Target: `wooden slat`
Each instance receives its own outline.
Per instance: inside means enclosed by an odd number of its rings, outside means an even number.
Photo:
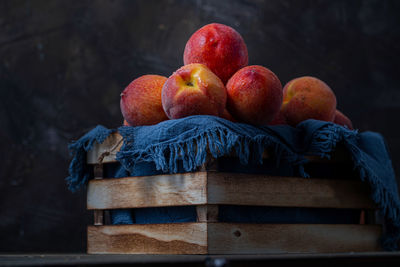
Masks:
[[[104,210],[94,210],[94,225],[103,225],[105,220],[104,219]],[[103,164],[98,164],[94,165],[94,179],[98,180],[103,179],[104,172],[103,168]]]
[[[94,210],[94,225],[103,225],[105,220],[104,219],[104,210]]]
[[[160,224],[97,226],[88,226],[88,253],[93,254],[205,254],[255,254],[288,253],[323,253],[380,251],[379,238],[381,234],[381,227],[376,225],[340,225],[318,224],[250,224],[228,223],[172,223],[170,224]]]
[[[87,152],[87,163],[89,164],[108,163],[116,162],[116,155],[117,153],[120,149],[123,143],[122,140],[122,136],[118,133],[113,133],[101,144],[95,143],[90,151]]]
[[[88,187],[88,196],[87,209],[105,209],[151,207],[211,204],[245,205],[288,207],[344,208],[365,209],[372,209],[377,208],[370,198],[368,186],[360,181],[307,178],[281,177],[274,177],[262,175],[213,172],[198,172],[194,173],[136,177],[113,179],[91,180]]]
[[[254,254],[277,253],[322,253],[376,251],[380,251],[379,238],[381,234],[381,227],[376,225],[339,225],[281,224],[246,224],[224,223],[208,223],[208,250],[209,254]]]
[[[93,180],[89,181],[87,197],[87,209],[106,209],[129,208],[172,206],[193,205],[206,204],[206,190],[207,172],[197,172],[194,173],[148,176],[111,179]]]
[[[196,206],[197,220],[199,222],[216,222],[218,221],[218,217],[219,209],[218,205],[198,205],[200,206]]]
[[[207,254],[207,223],[174,223],[172,224],[119,225],[107,226],[89,226],[88,231],[87,252],[90,254]]]
[[[247,205],[257,205],[287,207],[304,207],[337,208],[374,209],[375,205],[368,195],[370,195],[368,186],[360,181],[348,180],[321,179],[311,178],[277,177],[272,177],[264,175],[212,172],[208,172],[208,204]]]

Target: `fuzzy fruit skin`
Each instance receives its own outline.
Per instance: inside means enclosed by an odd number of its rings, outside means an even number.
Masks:
[[[287,121],[285,117],[281,111],[279,111],[277,115],[269,122],[269,125],[286,125],[288,124]]]
[[[186,44],[184,52],[184,64],[196,63],[200,63],[204,64],[221,79],[224,85],[232,75],[238,70],[248,65],[248,53],[246,44],[240,34],[232,28],[223,24],[213,23],[204,26],[195,32],[190,38]]]
[[[225,108],[222,114],[221,113],[219,117],[223,118],[224,119],[228,120],[232,122],[237,122],[237,121],[229,112],[226,108]]]
[[[130,126],[132,125],[128,125],[130,124],[124,119],[123,124],[123,126]]]
[[[282,112],[286,118],[289,125],[295,126],[302,121],[309,119],[313,119],[325,121],[333,121],[335,115],[336,105],[336,99],[335,95],[329,86],[324,82],[317,78],[308,76],[297,78],[292,80],[286,84],[283,90],[283,97]]]
[[[348,117],[338,110],[336,110],[335,113],[335,117],[333,122],[339,125],[343,126],[347,126],[348,129],[352,130],[354,129],[351,121]]]
[[[242,68],[231,77],[227,84],[227,91],[228,95],[227,108],[235,118],[246,123],[262,126],[263,125],[267,125],[276,115],[279,111],[282,103],[282,86],[277,76],[272,71],[262,66],[255,65]]]
[[[131,82],[124,90],[121,95],[120,106],[123,116],[127,123],[132,126],[149,125],[153,125],[168,119],[162,107],[161,100],[161,91],[164,84],[167,79],[166,77],[157,75],[144,75]]]
[[[162,90],[162,105],[167,116],[171,119],[176,119],[194,115],[212,115],[217,116],[223,113],[226,103],[227,96],[225,87],[221,80],[208,68],[202,64],[190,64],[182,67],[172,74],[165,83]]]

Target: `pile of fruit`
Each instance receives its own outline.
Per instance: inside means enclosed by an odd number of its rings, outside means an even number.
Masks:
[[[314,119],[334,122],[352,129],[352,123],[346,116],[336,109],[336,99],[335,95],[329,86],[317,78],[308,76],[296,78],[288,82],[283,89],[280,80],[272,71],[265,67],[257,65],[248,66],[248,54],[246,45],[240,34],[229,26],[213,23],[205,26],[196,31],[190,38],[186,44],[184,52],[184,66],[175,71],[169,78],[157,75],[144,75],[131,82],[121,94],[121,110],[125,120],[123,124],[129,126],[152,125],[168,119],[176,119],[194,115],[212,115],[221,117],[234,122],[242,122],[258,126],[284,124],[294,126],[307,119]]]

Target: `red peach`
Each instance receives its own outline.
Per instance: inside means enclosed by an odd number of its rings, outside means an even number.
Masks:
[[[220,79],[208,68],[202,64],[190,64],[182,67],[172,74],[165,83],[162,90],[162,104],[165,112],[170,119],[175,119],[193,115],[213,115],[217,116],[222,113],[226,105],[226,88]]]
[[[124,118],[128,124],[133,126],[146,125],[152,125],[168,119],[162,107],[161,100],[161,91],[164,84],[167,79],[166,77],[157,75],[144,75],[131,82],[124,90],[121,95],[120,107]]]
[[[282,114],[286,117],[288,124],[294,126],[303,121],[309,119],[313,119],[325,121],[333,121],[335,115],[336,105],[336,99],[335,95],[329,86],[324,82],[314,77],[305,76],[298,78],[292,80],[286,84],[283,90]]]
[[[131,126],[124,118],[123,125],[124,126]]]
[[[282,103],[282,86],[277,76],[270,70],[262,66],[258,66],[254,65],[245,67],[236,72],[227,83],[227,91],[228,95],[227,108],[235,118],[236,118],[240,121],[256,125],[267,125],[276,115],[278,113]]]
[[[240,34],[232,28],[223,24],[213,23],[204,26],[195,32],[190,38],[186,44],[184,52],[184,64],[196,63],[200,63],[204,64],[221,79],[224,85],[232,75],[241,68],[248,65],[248,53],[246,45]]]
[[[338,110],[336,110],[335,113],[335,117],[333,122],[339,125],[346,126],[347,126],[348,129],[352,130],[354,129],[351,121],[348,117]]]
[[[223,118],[224,119],[228,120],[232,122],[237,122],[237,121],[229,112],[226,108],[225,108],[222,114],[221,113],[219,117]]]
[[[287,121],[285,117],[281,111],[278,112],[278,113],[272,120],[269,124],[270,125],[287,125]]]

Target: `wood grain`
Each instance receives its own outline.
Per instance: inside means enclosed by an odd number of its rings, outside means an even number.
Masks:
[[[99,225],[103,225],[104,223],[104,211],[102,210],[95,210],[93,211],[94,213],[94,225],[99,226]]]
[[[93,214],[94,216],[94,225],[103,225],[105,220],[104,219],[104,210],[94,210]],[[104,174],[103,165],[104,164],[95,164],[93,168],[94,175],[94,179],[97,180],[103,179]]]
[[[254,254],[277,253],[319,253],[376,251],[380,251],[379,239],[381,234],[381,227],[376,225],[340,225],[318,224],[246,224],[224,223],[208,223],[208,254]]]
[[[249,224],[227,223],[172,223],[170,224],[160,224],[97,226],[88,226],[88,254],[95,254],[208,254],[249,254],[294,253],[323,253],[380,251],[379,238],[381,234],[381,227],[376,225],[345,225],[313,224]]]
[[[374,209],[376,206],[370,198],[369,190],[366,184],[360,181],[306,178],[284,177],[274,177],[262,175],[214,172],[209,172],[207,181],[208,191],[208,204],[247,205],[259,205],[285,207],[309,207],[342,208],[355,208]]]
[[[207,254],[207,223],[172,223],[170,224],[119,225],[107,226],[88,226],[87,252],[90,254],[178,254]]]
[[[111,179],[93,180],[89,181],[87,197],[87,209],[105,209],[128,208],[153,207],[172,206],[193,205],[206,204],[206,190],[207,172],[197,172],[194,173],[148,176]]]
[[[198,205],[200,206],[196,206],[197,220],[199,222],[216,222],[218,221],[218,217],[219,209],[218,205]]]
[[[108,163],[117,162],[116,159],[116,155],[117,153],[120,149],[123,143],[122,140],[122,136],[118,133],[113,133],[107,137],[102,144],[99,144],[95,142],[92,149],[87,152],[87,163],[89,164]]]
[[[287,177],[274,177],[263,175],[214,172],[196,172],[190,173],[110,179],[94,180],[89,181],[87,205],[87,209],[105,209],[151,207],[211,204],[246,205],[288,207],[348,208],[361,209],[373,209],[377,207],[370,198],[369,187],[362,181]]]

